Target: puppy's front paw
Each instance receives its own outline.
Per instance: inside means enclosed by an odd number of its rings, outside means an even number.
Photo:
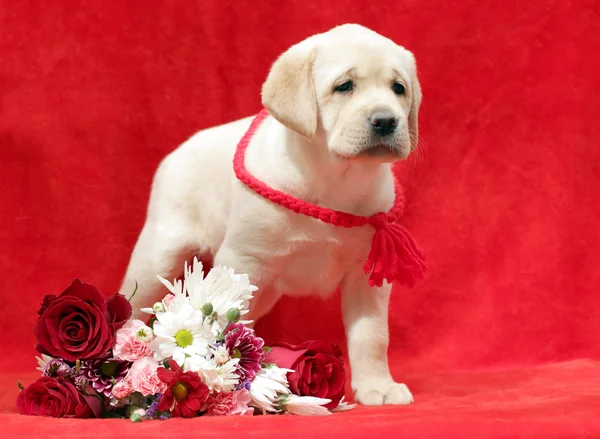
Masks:
[[[399,405],[403,405],[410,404],[414,402],[413,396],[405,384],[387,381],[385,382],[379,382],[365,383],[356,387],[355,395],[358,402],[364,405],[371,405],[373,406],[386,404]]]

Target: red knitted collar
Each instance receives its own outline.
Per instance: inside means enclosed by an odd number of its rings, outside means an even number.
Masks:
[[[406,229],[396,222],[403,212],[404,200],[402,189],[398,182],[394,178],[396,198],[394,205],[388,213],[381,212],[371,216],[361,216],[317,206],[293,197],[270,187],[249,173],[244,164],[245,153],[252,137],[261,123],[270,114],[264,108],[253,120],[250,127],[238,144],[233,163],[237,178],[258,194],[274,203],[300,214],[309,216],[326,223],[347,228],[363,226],[368,224],[374,227],[375,231],[370,252],[364,266],[365,273],[370,275],[368,283],[372,286],[381,286],[384,279],[390,282],[397,282],[412,287],[418,279],[422,278],[426,268],[424,255]]]

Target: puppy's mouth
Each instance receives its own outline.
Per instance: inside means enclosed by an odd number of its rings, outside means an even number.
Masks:
[[[359,155],[376,158],[391,158],[395,159],[404,158],[405,155],[400,147],[383,143],[373,145],[369,145],[360,151]]]
[[[400,156],[400,149],[396,147],[391,145],[387,145],[384,143],[380,143],[376,145],[371,145],[362,150],[361,154],[370,156],[371,157],[379,157],[396,156]]]

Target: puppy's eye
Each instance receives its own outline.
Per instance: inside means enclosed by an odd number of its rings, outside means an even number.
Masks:
[[[405,93],[405,86],[399,83],[394,83],[392,87],[393,90],[395,94],[400,95],[404,95]]]
[[[345,93],[349,92],[353,90],[353,82],[351,81],[347,81],[334,88],[335,92],[341,93]]]

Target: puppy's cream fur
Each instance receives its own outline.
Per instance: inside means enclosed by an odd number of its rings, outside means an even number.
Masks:
[[[369,251],[374,230],[368,226],[346,229],[293,213],[258,196],[236,179],[232,167],[233,155],[237,144],[249,126],[251,117],[199,132],[164,159],[155,175],[145,224],[134,250],[121,290],[125,294],[130,293],[137,279],[139,290],[133,301],[134,309],[150,305],[165,294],[155,275],[171,278],[181,275],[184,261],[198,255],[246,274],[259,289],[251,303],[249,318],[256,320],[269,311],[281,295],[327,295],[341,287],[353,387],[358,401],[364,404],[406,404],[413,401],[407,386],[393,382],[388,365],[388,306],[391,285],[370,288],[362,268]],[[416,146],[418,109],[421,97],[414,58],[410,52],[372,31],[357,25],[344,25],[311,37],[289,49],[274,63],[262,90],[263,103],[272,115],[264,121],[252,139],[246,155],[246,166],[251,173],[274,188],[317,205],[360,215],[369,215],[390,209],[394,200],[392,162],[407,157]],[[369,118],[377,111],[386,111],[399,119],[394,134],[382,138],[374,134]],[[335,92],[335,87],[351,79],[354,88],[348,93]],[[398,95],[391,89],[395,81],[405,86],[405,93]]]

